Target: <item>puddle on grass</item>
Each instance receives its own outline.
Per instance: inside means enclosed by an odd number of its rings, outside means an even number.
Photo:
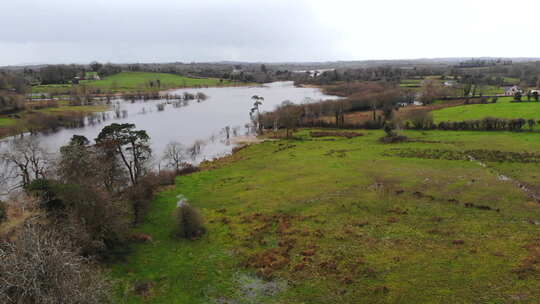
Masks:
[[[237,273],[234,278],[234,279],[239,291],[239,299],[220,298],[215,300],[215,304],[223,304],[227,303],[232,304],[257,304],[265,302],[266,299],[274,298],[287,289],[288,285],[286,281],[276,279],[271,281],[267,281],[246,273]]]

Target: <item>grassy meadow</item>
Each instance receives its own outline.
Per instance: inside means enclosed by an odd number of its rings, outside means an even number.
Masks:
[[[540,295],[540,204],[529,196],[540,189],[540,156],[525,153],[540,151],[540,134],[531,132],[516,133],[502,132],[405,131],[411,141],[395,144],[383,144],[378,141],[383,131],[359,131],[364,135],[348,139],[343,137],[310,137],[310,130],[301,130],[294,140],[269,141],[244,148],[232,156],[204,165],[207,170],[178,178],[175,186],[163,190],[156,198],[146,222],[136,230],[151,235],[154,242],[134,245],[134,250],[125,262],[112,265],[112,274],[118,281],[118,303],[536,303]],[[185,195],[205,216],[208,233],[198,240],[179,240],[173,237],[174,225],[173,213],[179,193]],[[493,149],[506,156],[506,162],[498,162],[492,157]],[[531,189],[528,194],[518,187],[517,180]],[[470,154],[486,166],[467,159]]]
[[[84,84],[104,89],[111,89],[114,91],[123,91],[153,89],[148,86],[150,81],[156,82],[156,80],[160,80],[161,84],[161,88],[153,88],[156,89],[162,89],[184,87],[211,86],[228,85],[233,83],[227,80],[220,81],[220,79],[214,78],[193,78],[171,74],[161,73],[137,72],[123,72],[107,77],[101,80],[97,80],[83,81]]]
[[[512,101],[514,97],[502,97],[494,104],[474,104],[451,107],[433,111],[433,117],[435,122],[448,121],[457,121],[481,119],[486,117],[490,117],[511,119],[515,118],[534,119],[540,119],[540,102],[526,102],[526,97],[523,98],[523,102],[516,103]]]
[[[112,75],[100,80],[84,80],[80,83],[107,91],[117,92],[136,91],[156,91],[173,88],[184,87],[211,86],[229,85],[234,84],[228,80],[221,81],[217,78],[194,78],[164,73],[136,72],[122,72],[117,74]],[[73,86],[69,84],[63,85],[48,85],[36,86],[31,89],[35,93],[68,90]],[[160,87],[156,87],[157,79],[161,83]],[[154,82],[154,86],[150,87],[150,81]]]

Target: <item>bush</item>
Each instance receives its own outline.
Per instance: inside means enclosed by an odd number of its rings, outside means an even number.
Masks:
[[[5,203],[1,201],[0,202],[0,223],[4,222],[7,218],[7,207]]]
[[[149,183],[154,186],[163,186],[174,185],[177,174],[174,170],[162,170],[158,173],[150,172],[143,178],[144,181]]]
[[[49,180],[38,179],[27,186],[26,190],[39,200],[40,207],[45,211],[48,218],[67,239],[79,248],[84,256],[94,256],[104,260],[110,260],[127,252],[127,237],[130,226],[128,220],[130,214],[125,201],[120,198],[114,197],[109,193],[101,189],[89,186],[83,186],[76,184],[67,184]]]
[[[177,228],[177,235],[182,238],[195,239],[199,237],[206,232],[203,221],[202,217],[197,209],[187,203],[181,203],[176,212]]]
[[[186,175],[200,171],[200,170],[198,167],[194,166],[191,164],[186,164],[183,168],[178,171],[177,175],[179,176]]]
[[[31,220],[26,223],[17,236],[16,241],[3,243],[0,247],[0,295],[0,303],[41,303],[50,304],[57,303],[74,304],[110,303],[111,284],[98,270],[93,267],[89,260],[80,256],[75,248],[59,233],[45,226],[37,224],[35,220]]]

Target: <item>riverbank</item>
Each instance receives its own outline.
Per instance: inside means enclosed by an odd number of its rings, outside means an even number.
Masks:
[[[17,135],[21,133],[27,132],[31,129],[38,129],[45,128],[45,124],[40,128],[39,123],[46,123],[50,124],[52,121],[76,119],[80,119],[91,114],[106,111],[111,108],[107,105],[95,104],[97,105],[71,106],[66,102],[60,101],[57,106],[37,109],[28,109],[13,114],[9,114],[0,115],[0,139],[5,137]]]
[[[511,302],[517,296],[522,303],[534,303],[540,294],[538,289],[540,270],[533,261],[538,261],[539,204],[513,182],[499,178],[502,173],[536,190],[540,190],[540,181],[537,175],[540,163],[531,160],[522,151],[539,151],[540,134],[499,132],[406,131],[409,142],[388,145],[378,142],[383,131],[349,131],[363,134],[356,137],[310,137],[310,130],[302,130],[291,140],[269,141],[252,145],[240,150],[227,160],[217,160],[212,169],[177,178],[176,186],[158,194],[147,220],[137,231],[153,236],[153,243],[137,244],[126,262],[112,266],[112,275],[119,280],[118,291],[119,303],[357,303],[359,299],[367,303],[429,303]],[[178,240],[170,236],[174,225],[173,213],[178,193],[183,195],[204,214],[208,233],[199,240]],[[489,157],[493,151],[514,156],[503,161]],[[137,294],[133,288],[142,284],[149,287],[144,294]],[[487,166],[481,166],[467,158],[469,154]]]

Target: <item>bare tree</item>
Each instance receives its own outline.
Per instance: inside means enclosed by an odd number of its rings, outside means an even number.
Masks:
[[[186,163],[188,151],[181,143],[173,141],[168,144],[165,149],[163,159],[167,162],[167,166],[173,168],[178,172]]]
[[[0,154],[0,158],[4,171],[7,172],[7,178],[13,179],[17,180],[15,187],[26,186],[34,180],[42,178],[45,178],[47,167],[50,161],[50,155],[45,149],[41,147],[39,143],[35,137],[28,137],[11,141],[5,152]]]
[[[200,140],[196,140],[192,146],[190,146],[187,150],[187,154],[192,158],[190,159],[194,160],[201,154],[202,150],[202,149],[206,143],[204,141]]]
[[[291,134],[290,130],[294,130],[297,126],[300,118],[302,114],[302,108],[295,106],[292,102],[288,101],[283,101],[281,105],[277,108],[278,118],[280,122],[286,129],[286,137],[289,138]]]

